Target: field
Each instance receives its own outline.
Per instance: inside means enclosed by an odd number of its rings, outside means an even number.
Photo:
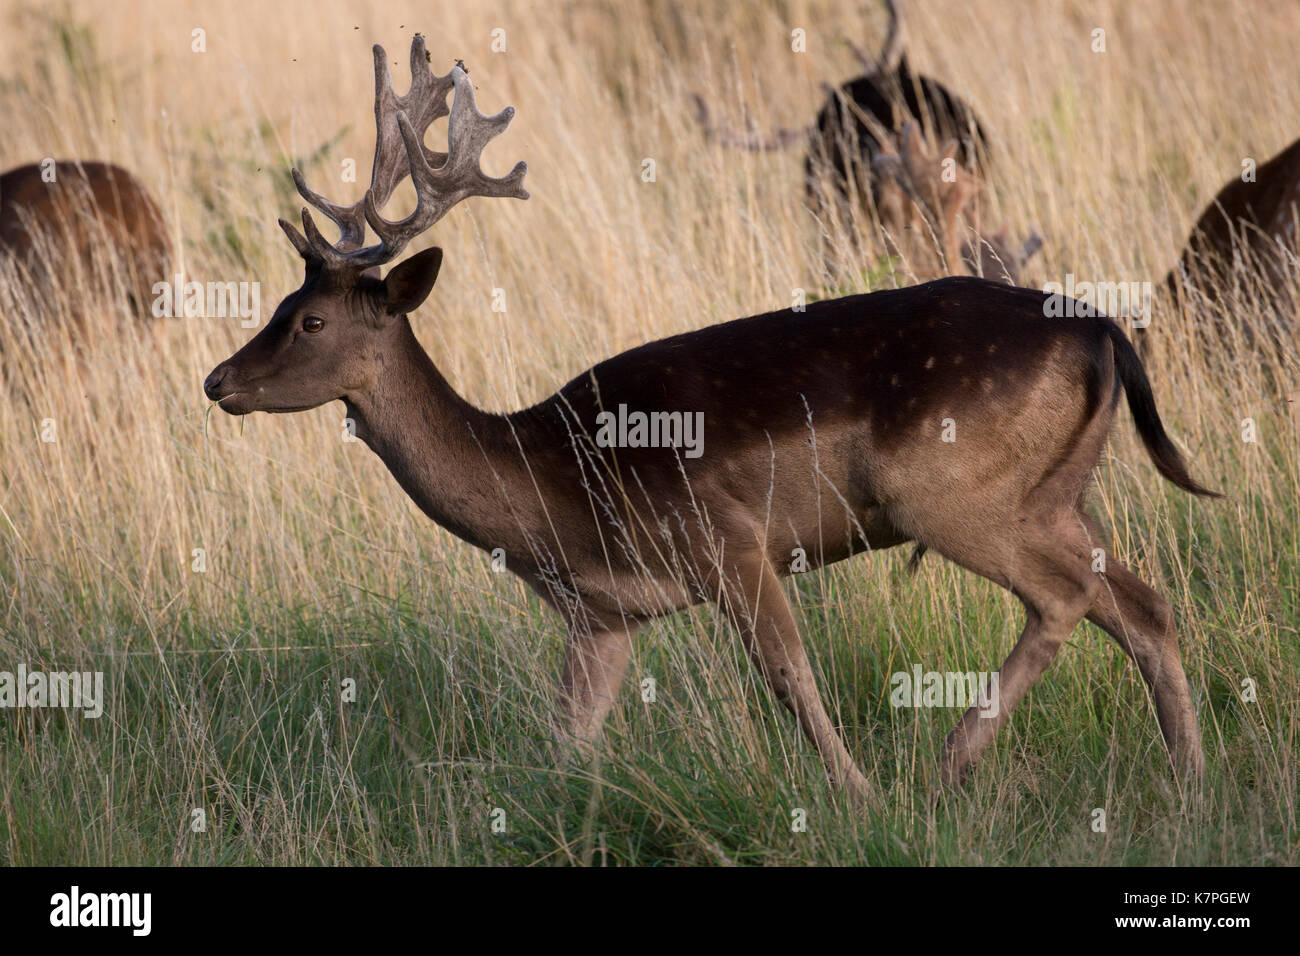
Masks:
[[[549,730],[564,627],[522,583],[426,519],[363,443],[345,441],[340,403],[293,416],[226,417],[203,398],[202,378],[253,333],[234,317],[139,320],[89,276],[70,276],[63,290],[5,288],[0,314],[0,670],[104,671],[104,714],[0,709],[0,864],[1293,865],[1300,861],[1300,436],[1287,403],[1300,371],[1245,344],[1199,337],[1160,300],[1143,349],[1164,420],[1201,480],[1227,497],[1195,500],[1158,477],[1121,411],[1091,506],[1125,561],[1172,601],[1205,741],[1208,781],[1196,799],[1176,787],[1141,676],[1103,632],[1082,624],[958,794],[941,789],[936,759],[959,710],[891,707],[889,675],[913,670],[995,671],[1023,625],[1013,596],[933,556],[909,575],[904,547],[790,580],[825,702],[884,805],[866,810],[842,800],[715,610],[704,606],[644,628],[598,758],[557,765]],[[365,187],[373,144],[370,43],[383,43],[403,91],[411,33],[424,32],[438,73],[463,58],[487,113],[513,104],[516,120],[484,153],[490,174],[527,160],[529,201],[470,200],[416,243],[445,249],[441,280],[413,327],[443,373],[470,402],[495,411],[531,405],[598,360],[654,338],[790,304],[794,288],[825,298],[820,237],[804,205],[801,151],[747,153],[708,143],[694,123],[694,92],[735,125],[792,126],[810,122],[823,88],[860,71],[844,38],[878,50],[886,19],[878,5],[819,0],[448,3],[28,3],[0,2],[0,166],[84,156],[130,168],[160,201],[189,280],[260,283],[262,319],[301,282],[301,264],[275,224],[301,207],[287,170],[296,163],[325,194],[351,201]],[[1032,287],[1073,276],[1160,283],[1202,207],[1250,156],[1262,163],[1300,135],[1299,8],[1238,2],[917,0],[910,7],[909,59],[973,103],[997,148],[990,198],[1012,235],[1047,237],[1023,281]],[[16,331],[27,295],[49,299],[70,317],[32,347]],[[1219,308],[1229,330],[1264,321],[1249,295],[1227,295]],[[892,282],[868,253],[839,292],[864,292]],[[356,159],[358,184],[339,181],[345,160]],[[793,29],[806,30],[807,52],[791,52]]]

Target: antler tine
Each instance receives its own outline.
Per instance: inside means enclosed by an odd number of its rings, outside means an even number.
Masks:
[[[445,99],[452,86],[449,77],[436,77],[431,70],[424,37],[417,33],[412,41],[410,63],[412,79],[410,90],[404,97],[396,95],[385,49],[377,44],[372,48],[375,82],[376,145],[369,193],[373,193],[378,206],[382,207],[408,172],[397,117],[402,110],[414,118],[421,138],[431,123],[448,112]],[[361,249],[364,243],[366,223],[364,198],[348,205],[334,203],[308,187],[301,172],[294,168],[293,176],[297,189],[304,199],[335,222],[341,232],[337,243],[315,242],[311,234],[320,235],[314,226],[307,231],[316,255],[325,261],[338,263],[350,253]],[[430,158],[440,163],[444,156],[426,148],[422,150]]]
[[[478,110],[472,84],[463,70],[457,67],[450,72],[456,89],[449,126],[449,150],[444,170],[439,170],[439,176],[449,173],[452,179],[466,178],[478,189],[488,190],[469,194],[496,195],[526,199],[529,193],[522,188],[522,180],[527,168],[525,163],[519,162],[506,177],[487,177],[480,168],[481,154],[487,143],[505,130],[513,119],[515,109],[510,105],[489,117]],[[460,108],[463,94],[465,109]]]
[[[336,247],[328,242],[319,231],[308,209],[304,206],[301,211],[301,218],[306,240],[315,258],[334,266],[342,265],[348,257],[348,253]],[[296,242],[291,235],[291,239],[297,247]],[[313,256],[304,256],[305,259]]]
[[[884,0],[890,17],[890,22],[886,38],[877,66],[877,75],[884,75],[898,70],[904,55],[906,28],[905,9],[903,0]]]
[[[312,248],[309,242],[297,228],[281,217],[278,223],[301,257],[305,259],[312,258]]]
[[[358,249],[363,245],[365,237],[365,223],[361,200],[349,205],[344,205],[332,202],[308,187],[302,172],[295,167],[291,171],[296,186],[301,196],[332,220],[340,230],[340,238],[337,244],[328,247],[337,252],[344,252]]]
[[[389,221],[380,216],[378,199],[368,194],[365,199],[365,214],[370,226],[381,239],[379,250],[386,258],[392,258],[414,237],[444,217],[455,204],[471,196],[500,197],[527,199],[529,194],[522,184],[527,171],[527,163],[519,162],[504,178],[489,177],[480,169],[481,154],[486,145],[509,125],[514,115],[514,107],[508,107],[489,117],[478,110],[472,84],[464,71],[458,65],[449,73],[455,89],[448,130],[449,148],[443,163],[437,169],[430,163],[419,137],[405,112],[398,112],[396,119],[406,149],[407,159],[417,194],[417,208],[403,220]]]
[[[430,124],[449,113],[446,98],[453,88],[451,74],[436,76],[431,69],[423,35],[418,34],[413,38],[410,58],[411,86],[407,94],[399,97],[395,92],[386,54],[382,46],[376,44],[373,48],[375,72],[375,111],[377,135],[371,189],[378,207],[383,208],[400,182],[409,172],[398,119],[398,114],[405,113],[417,133],[421,146],[420,152],[431,166],[442,166],[447,156],[423,146],[423,138]]]
[[[884,0],[889,17],[888,31],[879,58],[874,58],[850,38],[844,37],[845,42],[868,76],[882,78],[897,71],[902,61],[905,50],[906,20],[903,0]]]

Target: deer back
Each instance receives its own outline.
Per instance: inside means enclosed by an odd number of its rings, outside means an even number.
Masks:
[[[15,168],[0,176],[0,255],[18,268],[17,273],[36,290],[79,295],[78,279],[119,274],[135,312],[141,317],[148,316],[149,290],[155,282],[166,279],[173,250],[161,210],[138,180],[123,168],[104,162],[56,161],[52,181],[47,181],[39,164]]]

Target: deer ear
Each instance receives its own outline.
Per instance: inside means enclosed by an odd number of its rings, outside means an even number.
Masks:
[[[383,285],[386,311],[393,315],[405,315],[417,308],[427,297],[434,286],[442,260],[442,249],[435,247],[418,253],[395,266],[383,280]]]

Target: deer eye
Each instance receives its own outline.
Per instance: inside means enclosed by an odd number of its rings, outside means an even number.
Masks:
[[[320,317],[314,316],[309,316],[303,319],[303,330],[309,333],[314,333],[318,332],[323,328],[324,322]]]

